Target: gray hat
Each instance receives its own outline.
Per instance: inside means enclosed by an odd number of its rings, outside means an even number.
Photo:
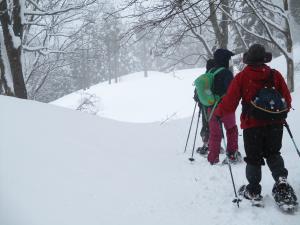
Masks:
[[[245,64],[252,65],[261,65],[265,63],[269,63],[272,59],[272,53],[266,52],[265,47],[259,44],[253,44],[249,49],[248,51],[244,53],[243,57],[243,61]]]

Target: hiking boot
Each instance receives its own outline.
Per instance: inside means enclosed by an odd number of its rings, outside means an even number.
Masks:
[[[201,155],[207,155],[208,153],[208,146],[204,146],[206,145],[203,146],[198,148],[198,149],[195,151]]]
[[[293,189],[288,183],[286,177],[279,177],[278,181],[274,184],[272,191],[272,194],[276,203],[280,205],[287,204],[298,204],[297,202],[297,198]]]
[[[205,144],[201,147],[197,148],[196,152],[200,154],[200,155],[204,155],[204,156],[208,154],[208,151],[209,149],[207,144]],[[221,146],[220,149],[220,154],[224,154],[225,152],[224,148]]]
[[[262,194],[256,193],[258,194],[252,193],[248,190],[246,185],[242,185],[239,189],[238,191],[238,195],[248,200],[250,200],[253,206],[263,207],[263,196],[260,195]]]
[[[239,151],[235,151],[235,152],[226,153],[227,157],[223,160],[222,164],[228,164],[228,158],[231,164],[236,164],[240,162],[242,162],[242,157],[240,152]]]

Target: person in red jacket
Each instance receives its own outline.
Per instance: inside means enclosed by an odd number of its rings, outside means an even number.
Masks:
[[[266,52],[264,47],[259,44],[253,44],[244,55],[244,63],[248,65],[239,73],[235,77],[232,81],[225,96],[223,98],[214,113],[214,116],[221,117],[235,112],[240,100],[242,100],[242,112],[240,118],[243,131],[244,146],[246,155],[244,159],[246,163],[246,177],[249,183],[248,185],[244,185],[242,194],[246,199],[255,200],[261,199],[261,166],[265,164],[265,159],[275,181],[273,193],[280,187],[284,187],[283,189],[293,191],[291,187],[287,182],[288,170],[285,168],[284,161],[280,153],[282,145],[283,125],[285,120],[260,120],[253,117],[248,107],[251,101],[259,90],[263,88],[270,77],[271,72],[271,68],[265,64],[271,61],[272,57],[271,53]],[[273,69],[273,83],[275,88],[282,96],[285,100],[289,108],[291,108],[291,96],[284,79],[279,71]],[[285,195],[283,191],[281,195]]]

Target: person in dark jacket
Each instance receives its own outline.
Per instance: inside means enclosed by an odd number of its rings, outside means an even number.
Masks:
[[[237,74],[231,83],[226,95],[218,106],[214,113],[215,116],[222,117],[235,112],[241,98],[243,109],[240,119],[243,131],[244,145],[246,156],[244,159],[246,163],[246,177],[249,183],[244,187],[243,194],[246,199],[261,199],[261,166],[265,164],[265,159],[275,181],[273,190],[273,194],[278,186],[282,185],[287,190],[293,190],[287,182],[288,171],[285,167],[283,158],[279,152],[282,146],[283,124],[284,120],[261,120],[254,118],[250,111],[246,107],[257,93],[261,89],[266,85],[266,81],[270,80],[271,68],[264,63],[272,61],[271,53],[266,52],[264,47],[259,44],[253,44],[244,55],[244,61],[247,65],[241,72]],[[273,70],[273,81],[274,87],[282,96],[285,100],[289,109],[291,106],[291,96],[284,79],[279,71]]]
[[[222,117],[218,118],[214,115],[210,116],[214,110],[213,108],[208,108],[208,114],[210,119],[209,122],[209,128],[210,132],[209,139],[209,149],[208,158],[207,158],[211,165],[213,165],[219,162],[219,157],[222,137],[222,133],[220,125],[220,121],[223,123],[226,130],[227,142],[227,146],[226,153],[229,157],[228,158],[233,162],[239,162],[240,158],[238,150],[238,131],[235,118],[235,113],[233,112]],[[215,75],[212,90],[213,94],[220,96],[221,98],[225,95],[230,84],[233,78],[233,73],[229,69],[229,62],[231,58],[234,54],[230,51],[226,49],[217,49],[214,53],[215,66],[211,71],[215,71],[221,68],[225,68]]]
[[[208,153],[208,149],[209,131],[209,125],[207,119],[207,107],[202,104],[201,103],[198,97],[196,89],[194,91],[194,99],[197,103],[201,112],[202,122],[202,126],[201,130],[200,135],[202,139],[203,145],[202,147],[197,148],[197,152],[202,155],[206,155]],[[213,68],[215,67],[215,63],[214,59],[208,59],[206,65],[206,72],[207,72]]]

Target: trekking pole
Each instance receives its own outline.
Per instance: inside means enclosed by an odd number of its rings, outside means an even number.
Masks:
[[[232,202],[235,203],[237,203],[238,209],[239,207],[239,202],[243,201],[239,198],[238,198],[236,189],[234,180],[232,171],[230,159],[229,158],[227,153],[226,156],[227,162],[231,177],[231,179],[234,191],[235,197]],[[222,136],[225,149],[227,149],[227,147],[224,134],[223,129],[222,123],[220,119],[218,118],[216,119],[218,120],[221,130],[221,132]]]
[[[198,129],[199,121],[201,113],[201,108],[199,108],[199,111],[197,121],[196,129],[194,141],[193,146],[192,154],[190,158],[189,159],[192,163],[195,159],[193,157],[194,155],[195,145],[197,137]]]
[[[291,138],[297,152],[299,157],[300,157],[300,152],[295,142],[291,131],[287,122],[285,120],[284,125],[286,128]]]
[[[190,126],[187,138],[185,147],[184,154],[186,151],[188,142],[190,135],[191,130],[193,121],[194,119],[195,112],[196,110],[197,103],[196,101],[194,108],[192,117]]]

